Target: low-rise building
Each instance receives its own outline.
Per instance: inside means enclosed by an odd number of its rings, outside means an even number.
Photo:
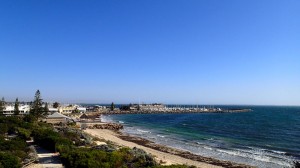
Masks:
[[[58,108],[58,111],[63,114],[68,114],[74,112],[74,111],[76,108],[74,106],[70,105],[66,106],[62,106]]]
[[[81,113],[86,113],[87,109],[84,107],[79,107],[79,106],[75,108]]]
[[[55,124],[64,123],[73,122],[73,120],[69,117],[57,112],[56,112],[52,114],[47,116],[45,120],[48,123]]]
[[[55,108],[51,107],[49,108],[48,108],[50,113],[52,113],[59,112],[58,108]]]
[[[29,114],[30,110],[30,106],[28,105],[19,105],[19,113],[20,115]],[[8,115],[9,116],[14,114],[15,110],[14,106],[13,105],[9,105],[8,107],[7,105],[3,111],[3,114],[6,115]]]
[[[95,106],[90,106],[86,107],[86,112],[98,112],[107,111],[108,110],[106,106],[94,105]]]
[[[84,114],[80,116],[80,120],[81,122],[84,121],[100,121],[100,119],[99,115],[92,115],[94,114],[90,115],[88,114]]]
[[[84,107],[82,107],[78,105],[69,105],[65,106],[62,106],[58,108],[58,111],[63,114],[69,114],[75,112],[84,113],[88,110]]]

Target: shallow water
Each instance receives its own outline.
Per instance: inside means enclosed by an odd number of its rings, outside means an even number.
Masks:
[[[103,116],[102,119],[121,123],[125,126],[124,132],[133,135],[139,136],[156,142],[162,144],[189,151],[193,153],[216,158],[224,160],[228,160],[260,167],[291,167],[294,160],[300,160],[300,107],[259,106],[242,107],[243,108],[250,108],[254,111],[242,113],[200,113],[196,114],[192,113],[182,114],[132,114]],[[217,106],[223,108],[240,108],[236,106],[232,107],[226,106]]]

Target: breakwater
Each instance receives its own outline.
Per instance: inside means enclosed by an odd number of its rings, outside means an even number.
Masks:
[[[253,110],[249,109],[222,109],[218,108],[212,109],[191,108],[167,108],[163,109],[159,109],[143,110],[120,110],[100,111],[101,114],[151,114],[170,113],[179,114],[184,113],[234,113],[249,112]]]
[[[110,130],[117,131],[121,129],[123,129],[123,125],[122,124],[114,123],[108,123],[92,122],[78,122],[78,126],[79,126],[83,129],[106,129]]]

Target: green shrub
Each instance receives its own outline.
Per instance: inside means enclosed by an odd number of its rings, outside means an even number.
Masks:
[[[157,164],[152,157],[143,152],[139,151],[140,155],[135,150],[127,148],[122,148],[118,150],[111,152],[106,152],[101,150],[84,148],[75,148],[66,152],[62,152],[61,155],[61,159],[63,163],[66,168],[93,167],[97,168],[97,167],[120,168],[124,168],[128,167],[132,168],[149,167],[153,167]]]
[[[72,144],[72,141],[66,138],[62,137],[59,133],[54,131],[54,130],[47,128],[38,128],[40,129],[35,129],[32,133],[35,142],[46,149],[53,151],[55,151],[57,146],[62,145],[67,145],[67,146]]]
[[[11,154],[7,153],[2,153],[1,151],[0,156],[0,165],[4,168],[20,168],[21,166],[19,159],[15,156]]]
[[[8,127],[6,123],[0,123],[0,134],[3,135],[8,132]]]
[[[30,139],[31,131],[27,129],[19,127],[15,130],[17,130],[19,137],[20,137],[26,140]]]
[[[157,166],[154,168],[196,168],[196,166],[192,166],[182,165],[171,165],[165,166],[159,165],[161,166]]]
[[[0,140],[0,151],[8,151],[21,150],[25,150],[26,146],[27,146],[26,142],[22,139],[18,138],[15,138],[11,140]]]

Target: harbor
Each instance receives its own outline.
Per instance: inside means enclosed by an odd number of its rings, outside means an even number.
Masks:
[[[252,111],[251,109],[247,108],[223,108],[211,106],[188,105],[167,105],[155,103],[151,104],[138,104],[120,105],[117,107],[108,106],[99,108],[99,106],[89,107],[87,107],[88,112],[97,112],[103,114],[151,114],[168,113],[172,113],[176,114],[177,113],[233,113],[248,112]]]

